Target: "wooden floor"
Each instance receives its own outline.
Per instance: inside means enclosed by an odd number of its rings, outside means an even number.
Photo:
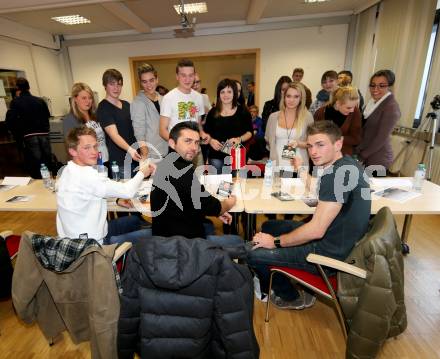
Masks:
[[[416,216],[413,220],[409,241],[411,252],[405,259],[405,271],[406,277],[405,286],[407,311],[409,324],[407,330],[396,339],[387,340],[378,358],[401,359],[428,359],[440,358],[440,216]],[[264,305],[256,300],[255,307],[255,329],[260,346],[262,359],[280,359],[303,358],[311,359],[344,358],[345,345],[340,327],[332,307],[319,300],[314,307],[301,311],[281,311],[273,308],[269,325],[264,322]],[[22,359],[41,358],[90,358],[89,343],[74,345],[66,332],[59,338],[54,346],[50,348],[36,325],[27,326],[21,323],[14,314],[11,305],[11,301],[0,302],[0,358]],[[0,230],[11,229],[17,234],[26,229],[41,233],[55,234],[55,215],[51,213],[37,213],[5,212],[0,214]],[[398,215],[397,221],[401,226],[403,218]]]

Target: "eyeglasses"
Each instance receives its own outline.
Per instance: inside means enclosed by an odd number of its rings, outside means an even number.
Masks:
[[[370,83],[369,88],[373,89],[378,88],[383,89],[388,87],[388,84],[371,84]]]

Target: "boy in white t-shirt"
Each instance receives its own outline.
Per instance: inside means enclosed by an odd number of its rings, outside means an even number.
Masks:
[[[203,98],[201,94],[193,90],[192,86],[194,82],[195,72],[195,68],[193,62],[188,59],[181,59],[176,66],[176,78],[178,82],[178,86],[165,95],[162,100],[160,118],[160,126],[159,135],[168,142],[170,130],[178,123],[185,121],[191,121],[198,122],[200,126],[200,135],[204,142],[209,141],[209,135],[204,132],[200,124],[201,118],[205,113]]]

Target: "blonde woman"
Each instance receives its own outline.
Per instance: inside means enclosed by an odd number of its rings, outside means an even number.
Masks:
[[[97,137],[98,147],[98,151],[101,152],[103,162],[107,163],[109,158],[106,144],[104,131],[96,119],[96,106],[92,90],[87,84],[79,82],[73,85],[71,92],[71,112],[63,118],[63,125],[64,137],[66,137],[71,129],[84,125],[95,130]]]
[[[315,121],[326,120],[334,122],[341,130],[343,137],[342,155],[352,155],[354,147],[360,143],[361,139],[361,115],[358,106],[359,100],[359,96],[357,88],[349,86],[346,87],[341,87],[332,93],[330,100],[327,105],[320,108],[315,112],[314,117]]]
[[[299,83],[289,83],[288,87],[282,95],[280,103],[280,110],[271,114],[268,119],[265,137],[267,143],[270,151],[270,159],[276,163],[279,168],[292,171],[290,159],[283,155],[283,150],[288,146],[295,148],[297,156],[301,157],[304,163],[308,163],[309,159],[306,147],[306,129],[308,125],[313,123],[313,118],[310,112],[306,109],[305,104],[306,97],[304,86]]]

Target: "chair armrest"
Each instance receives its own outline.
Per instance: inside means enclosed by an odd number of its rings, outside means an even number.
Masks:
[[[124,242],[117,247],[114,254],[113,259],[115,262],[120,258],[132,247],[132,243],[130,242]]]
[[[6,230],[1,232],[0,231],[0,236],[4,238],[5,239],[9,236],[10,236],[14,233],[10,230]]]
[[[311,253],[306,257],[307,261],[313,263],[328,267],[334,268],[334,269],[348,273],[361,278],[366,278],[367,272],[364,270],[353,265],[328,257]]]

